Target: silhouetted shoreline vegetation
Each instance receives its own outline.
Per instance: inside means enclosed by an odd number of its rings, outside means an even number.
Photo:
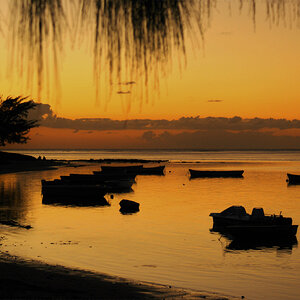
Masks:
[[[78,167],[78,165],[73,163],[102,163],[106,164],[117,163],[122,163],[126,164],[135,163],[157,163],[168,162],[168,160],[159,160],[137,159],[92,159],[84,160],[86,159],[70,160],[61,160],[41,158],[39,159],[32,156],[23,154],[1,151],[0,152],[0,174],[9,173],[28,171],[37,171],[51,169],[56,168],[61,166]]]

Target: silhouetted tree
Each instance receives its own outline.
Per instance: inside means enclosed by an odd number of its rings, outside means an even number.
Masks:
[[[4,101],[0,95],[0,146],[4,146],[9,143],[26,143],[29,138],[27,135],[31,128],[38,126],[37,121],[35,120],[28,120],[27,116],[30,109],[33,109],[37,104],[31,100],[25,101],[28,98],[19,96],[14,98],[12,97],[7,97]]]

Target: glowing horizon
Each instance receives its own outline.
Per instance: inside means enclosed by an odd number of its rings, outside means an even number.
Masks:
[[[109,75],[105,70],[101,77],[99,101],[95,101],[95,88],[93,76],[93,56],[87,45],[75,45],[66,38],[62,62],[59,72],[59,86],[49,79],[49,95],[46,85],[40,103],[49,104],[58,117],[70,119],[89,118],[106,118],[116,120],[147,119],[156,120],[160,119],[175,120],[184,117],[221,117],[230,118],[238,116],[244,119],[251,118],[299,119],[299,105],[300,86],[297,80],[300,67],[299,55],[300,51],[299,30],[291,16],[287,14],[286,24],[281,23],[277,25],[265,19],[264,3],[257,3],[257,10],[255,26],[247,10],[239,11],[237,5],[233,3],[230,10],[224,2],[218,1],[218,10],[213,10],[209,27],[205,30],[204,41],[187,40],[186,49],[186,67],[177,63],[178,59],[182,62],[182,58],[178,57],[179,53],[175,53],[165,75],[161,74],[159,88],[155,88],[156,81],[151,79],[148,86],[148,99],[145,94],[144,78],[125,77],[122,82],[117,78],[113,78],[112,86],[107,86],[106,81]],[[2,66],[0,88],[3,96],[12,95],[28,95],[37,101],[36,85],[30,88],[26,85],[26,76],[21,78],[8,62],[10,48],[5,45],[5,39],[1,36],[0,59]],[[45,129],[51,137],[51,143],[59,142],[59,138]],[[71,140],[71,134],[61,130],[61,134],[66,134]],[[121,145],[106,138],[107,143]],[[52,68],[48,78],[54,74]],[[120,140],[119,135],[114,136]]]

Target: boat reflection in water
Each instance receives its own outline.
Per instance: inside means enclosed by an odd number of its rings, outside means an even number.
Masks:
[[[62,197],[54,196],[43,196],[42,201],[43,204],[47,205],[51,205],[72,206],[78,206],[82,207],[97,206],[110,206],[110,204],[106,199],[106,198],[102,196],[103,197],[92,198],[90,197],[86,198],[82,196],[83,197],[69,196],[60,196]]]
[[[298,241],[296,236],[278,237],[269,238],[265,239],[258,237],[239,238],[232,235],[223,231],[221,232],[217,229],[213,228],[209,230],[213,234],[219,234],[219,241],[223,238],[225,239],[224,251],[239,250],[243,251],[252,250],[275,249],[275,250],[291,254],[291,250],[295,247],[297,247]]]
[[[27,182],[26,180],[18,180],[18,176],[9,176],[6,178],[3,174],[0,178],[0,224],[10,226],[23,228],[30,229],[31,227],[28,223],[28,204],[26,200],[27,196],[25,191],[23,187],[26,186]]]

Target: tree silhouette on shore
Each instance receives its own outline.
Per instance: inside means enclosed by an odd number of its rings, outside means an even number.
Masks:
[[[0,146],[5,146],[6,144],[17,143],[26,143],[29,138],[27,135],[31,128],[38,126],[37,120],[28,120],[27,118],[29,111],[34,108],[37,104],[31,100],[25,101],[28,98],[19,96],[17,97],[8,97],[4,100],[0,96]]]

